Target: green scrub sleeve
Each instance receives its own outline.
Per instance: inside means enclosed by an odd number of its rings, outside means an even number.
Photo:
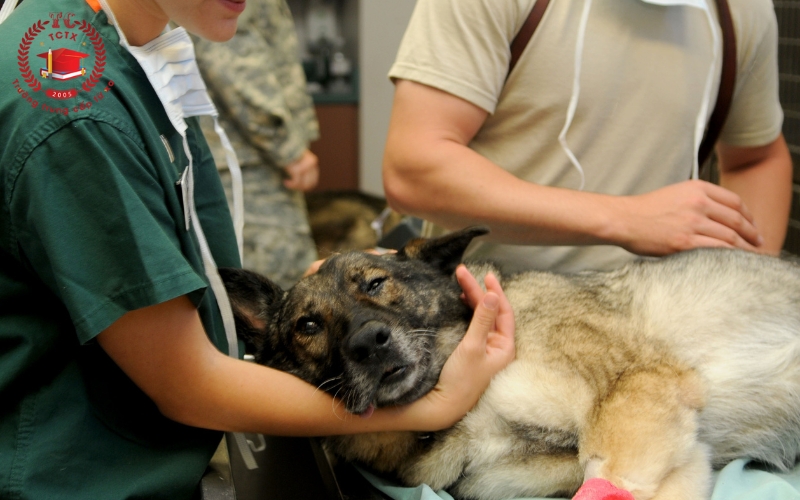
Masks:
[[[77,120],[58,130],[32,152],[16,176],[10,207],[12,225],[22,259],[64,303],[76,328],[80,343],[88,342],[127,311],[158,303],[206,287],[205,281],[184,255],[193,236],[185,230],[179,189],[175,184],[179,177],[178,167],[156,163],[137,137],[112,120]]]

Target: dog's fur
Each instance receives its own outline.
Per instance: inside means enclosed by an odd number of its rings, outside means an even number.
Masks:
[[[665,258],[638,261],[614,272],[564,275],[534,271],[505,277],[500,281],[516,313],[516,360],[496,376],[476,407],[453,428],[430,435],[418,433],[384,433],[326,438],[329,449],[340,456],[395,475],[407,485],[426,483],[436,489],[445,488],[458,497],[482,499],[573,494],[587,477],[602,477],[632,492],[637,499],[701,499],[709,497],[711,469],[738,457],[748,457],[780,469],[791,467],[800,453],[800,265],[743,251],[700,249]],[[469,242],[487,230],[475,227],[432,240],[415,240],[395,255],[348,253],[328,259],[318,271],[285,292],[258,275],[226,269],[223,273],[237,317],[237,327],[260,362],[292,373],[338,397],[349,411],[360,414],[374,407],[410,403],[434,387],[441,367],[464,333],[471,316],[452,274]],[[468,266],[477,277],[496,269],[485,263]]]

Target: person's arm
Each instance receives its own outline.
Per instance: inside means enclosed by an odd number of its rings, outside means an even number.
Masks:
[[[379,409],[368,419],[349,414],[328,394],[287,373],[228,357],[215,348],[206,335],[196,309],[186,296],[127,313],[97,337],[99,344],[121,368],[155,403],[165,416],[188,425],[219,430],[255,432],[276,435],[322,435],[391,430],[438,430],[452,425],[474,405],[494,374],[514,358],[514,325],[513,312],[497,281],[491,277],[486,280],[487,294],[483,293],[474,278],[462,266],[456,274],[472,305],[478,304],[467,334],[443,369],[439,384],[425,397],[410,405],[394,409]]]
[[[660,255],[699,246],[722,246],[755,249],[760,239],[749,212],[737,195],[712,184],[699,181],[688,181],[639,196],[620,197],[539,185],[521,180],[467,147],[487,117],[487,112],[474,104],[437,89],[407,80],[397,80],[383,167],[384,187],[389,204],[399,212],[418,216],[452,229],[478,223],[487,224],[493,230],[488,237],[492,241],[515,244],[557,245],[614,244],[638,254]]]
[[[752,211],[755,224],[764,239],[764,243],[758,250],[767,253],[778,254],[782,248],[786,234],[791,203],[792,189],[792,163],[790,154],[782,133],[775,141],[764,146],[748,148],[731,146],[720,143],[716,149],[719,161],[720,184],[731,191],[737,193]]]

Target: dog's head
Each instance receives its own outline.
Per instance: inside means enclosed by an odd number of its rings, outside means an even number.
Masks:
[[[454,278],[454,272],[470,240],[489,231],[479,226],[452,233],[440,238],[413,240],[397,253],[380,256],[361,252],[352,252],[334,256],[324,262],[317,273],[304,278],[287,292],[263,277],[244,270],[220,269],[236,318],[237,330],[258,362],[293,374],[340,398],[349,412],[360,414],[381,406],[406,404],[419,398],[434,387],[444,363],[464,334],[472,312],[460,299],[461,290]]]

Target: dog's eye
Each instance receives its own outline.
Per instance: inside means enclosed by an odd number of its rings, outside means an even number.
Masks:
[[[386,279],[382,277],[380,278],[376,278],[369,281],[366,286],[366,293],[373,296],[379,293]]]
[[[295,325],[295,332],[305,335],[314,335],[320,332],[321,330],[320,324],[312,318],[308,317],[302,317],[298,319]]]

